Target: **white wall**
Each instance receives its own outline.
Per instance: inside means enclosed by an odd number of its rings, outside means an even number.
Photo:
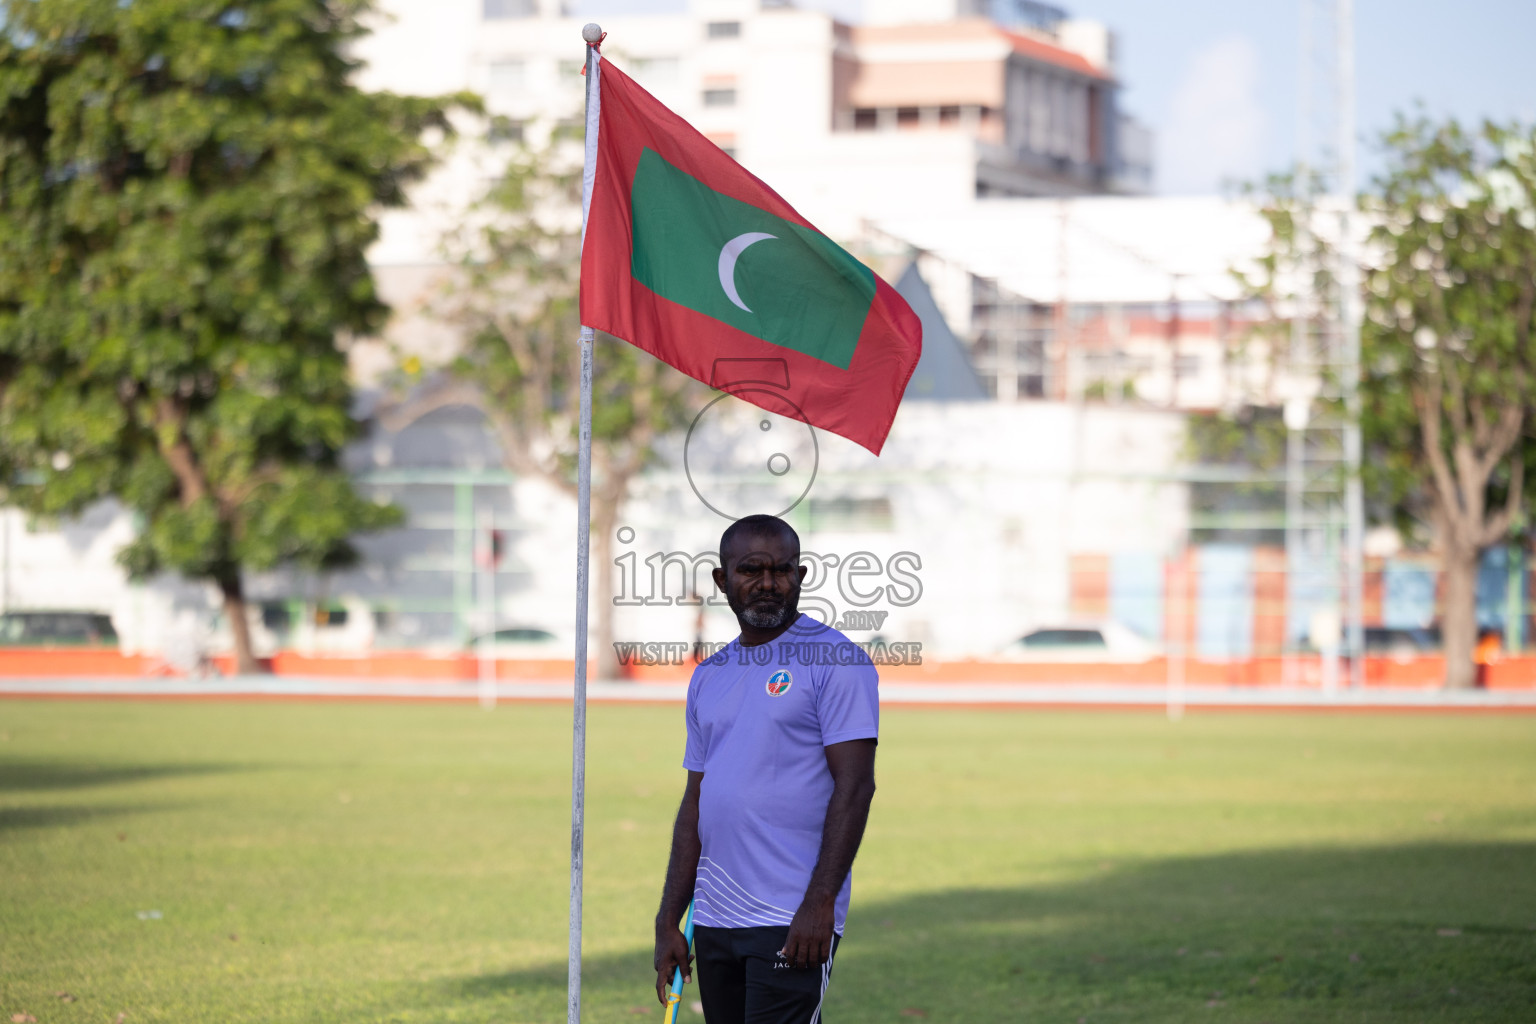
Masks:
[[[921,581],[922,596],[906,608],[883,598],[870,607],[890,613],[880,633],[890,640],[919,640],[933,656],[988,655],[1033,625],[1060,622],[1068,617],[1071,553],[1167,552],[1184,536],[1186,487],[1172,479],[1182,441],[1182,418],[1166,412],[1095,405],[913,402],[903,406],[881,459],[825,431],[816,433],[819,461],[809,499],[884,498],[890,503],[890,523],[827,529],[806,526],[809,498],[787,516],[802,527],[803,547],[824,557],[869,552],[884,571],[855,584],[862,588],[899,584],[888,565],[892,556],[905,551],[919,558],[904,570]],[[10,525],[10,596],[16,608],[71,608],[111,612],[128,650],[161,650],[218,609],[212,590],[166,578],[142,587],[130,586],[115,563],[116,550],[131,537],[131,519],[116,507],[104,506],[58,530],[27,531],[16,512],[0,514]],[[499,595],[500,624],[535,625],[569,637],[574,599],[575,507],[569,496],[535,479],[515,484],[513,513],[524,528],[508,555],[532,570],[529,583]],[[630,542],[613,545],[616,559],[635,552],[641,594],[651,592],[647,555],[713,552],[726,522],[701,503],[684,469],[684,436],[674,434],[660,444],[661,464],[640,481],[620,522],[635,532]],[[736,513],[781,510],[802,490],[810,476],[793,474],[788,493],[762,486],[767,477],[751,472],[760,420],[772,418],[775,431],[804,433],[804,428],[727,398],[717,431],[696,432],[693,464],[740,465],[741,473],[694,477],[706,496]],[[697,608],[672,605],[617,609],[618,640],[692,641]],[[705,638],[724,642],[737,632],[727,608],[710,608]],[[820,591],[842,612],[850,606],[831,583]],[[809,445],[787,448],[802,467],[809,464]],[[329,597],[350,604],[356,596],[331,587]],[[681,596],[674,576],[669,595]]]
[[[921,558],[922,598],[906,609],[882,601],[871,606],[891,613],[882,633],[890,640],[918,639],[937,656],[982,655],[995,651],[1032,625],[1063,621],[1069,614],[1071,553],[1168,552],[1181,540],[1187,525],[1187,488],[1173,478],[1183,437],[1182,416],[1159,411],[1044,402],[1010,405],[993,403],[937,404],[905,404],[880,459],[837,437],[818,431],[821,464],[810,494],[813,498],[887,497],[894,517],[889,529],[805,530],[801,538],[805,550],[842,555],[868,550],[884,564],[897,552],[910,551]],[[646,555],[677,550],[712,551],[726,522],[701,505],[681,470],[682,440],[674,437],[661,446],[666,465],[648,475],[622,521],[636,531],[632,543],[616,547],[617,556],[635,550],[642,566]],[[617,621],[620,640],[691,640],[696,610],[668,607],[621,609]],[[554,581],[569,573],[569,545],[554,553],[561,534],[557,527],[546,546],[554,557],[541,571]],[[736,631],[727,611],[710,612],[712,639],[728,640]],[[743,405],[735,413],[750,424],[764,416]],[[763,493],[756,508],[771,512],[772,497]],[[806,505],[788,517],[803,526]],[[640,568],[641,591],[646,591],[650,573]],[[551,607],[564,616],[561,596]]]

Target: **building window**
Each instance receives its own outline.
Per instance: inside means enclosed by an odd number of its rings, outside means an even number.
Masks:
[[[525,62],[519,59],[498,59],[490,62],[488,66],[487,83],[487,90],[494,93],[507,93],[520,91],[524,88],[526,67]]]
[[[482,0],[483,19],[488,20],[535,18],[538,13],[537,0]]]
[[[1197,354],[1180,354],[1175,357],[1173,364],[1173,373],[1176,378],[1188,378],[1198,376],[1201,371],[1201,357]]]
[[[262,624],[267,629],[275,633],[285,633],[290,629],[292,621],[292,612],[287,602],[275,601],[262,602],[260,610]]]
[[[703,91],[703,102],[705,107],[731,107],[736,105],[737,99],[737,92],[735,88],[711,88]]]
[[[855,131],[873,131],[877,125],[877,111],[873,108],[859,108],[854,111],[853,126]]]
[[[712,39],[729,39],[738,38],[741,33],[741,25],[739,21],[715,21],[707,23],[707,38]]]

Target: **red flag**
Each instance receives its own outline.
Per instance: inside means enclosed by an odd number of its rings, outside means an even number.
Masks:
[[[921,351],[920,320],[894,289],[810,224],[776,193],[608,62],[600,60],[597,154],[582,250],[580,303],[581,323],[624,339],[690,376],[766,409],[842,435],[878,455]]]

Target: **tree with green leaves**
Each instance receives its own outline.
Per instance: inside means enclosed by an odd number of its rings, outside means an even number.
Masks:
[[[338,466],[338,452],[356,434],[344,339],[377,331],[385,316],[364,253],[377,235],[377,211],[405,202],[405,188],[432,163],[423,133],[447,133],[449,101],[364,92],[354,85],[349,46],[361,33],[364,0],[75,0],[66,4],[0,0],[0,458],[12,501],[37,514],[68,515],[111,496],[138,514],[140,533],[119,558],[136,579],[171,570],[218,586],[242,673],[259,669],[251,648],[242,573],[286,564],[326,571],[355,557],[348,538],[398,522],[398,512],[360,497]]]
[[[383,417],[387,425],[400,427],[438,408],[465,404],[480,410],[495,433],[506,469],[543,480],[575,496],[580,359],[577,296],[580,244],[580,164],[556,136],[549,147],[520,146],[463,228],[444,240],[451,268],[434,311],[462,333],[462,348],[452,361],[421,379],[404,381],[416,387]],[[613,654],[613,539],[633,481],[655,458],[655,442],[664,433],[684,427],[701,406],[703,386],[624,341],[599,333],[594,347],[591,518],[594,618],[598,673],[609,678],[619,668]]]
[[[1536,289],[1536,134],[1529,128],[1486,124],[1477,131],[1421,118],[1403,119],[1385,138],[1387,167],[1359,203],[1370,227],[1362,278],[1366,316],[1361,332],[1361,426],[1366,453],[1361,472],[1370,516],[1394,524],[1407,539],[1436,547],[1442,563],[1441,627],[1446,657],[1446,686],[1458,689],[1475,685],[1476,583],[1482,554],[1527,532],[1527,495],[1536,477],[1536,395],[1532,391]],[[1311,229],[1317,216],[1308,213],[1313,185],[1289,174],[1270,179],[1262,210],[1273,229],[1268,251],[1244,280],[1252,296],[1267,302],[1274,315],[1257,336],[1280,367],[1297,308],[1315,331],[1340,301],[1334,239]],[[1284,282],[1301,277],[1304,296],[1290,294]],[[1326,393],[1338,393],[1337,382],[1324,381]]]
[[[1442,626],[1449,688],[1475,685],[1476,583],[1482,553],[1526,531],[1527,465],[1536,459],[1533,328],[1536,324],[1536,131],[1490,124],[1471,132],[1453,121],[1438,124],[1422,118],[1402,120],[1386,138],[1391,164],[1363,205],[1374,225],[1365,283],[1368,316],[1362,330],[1362,428],[1372,452],[1369,484],[1406,521],[1427,521],[1442,558],[1444,578]]]

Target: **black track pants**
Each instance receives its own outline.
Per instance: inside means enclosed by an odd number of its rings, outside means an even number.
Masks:
[[[778,955],[786,941],[789,927],[719,928],[696,926],[694,934],[697,978],[706,1024],[823,1024],[821,1010],[840,936],[834,935],[832,953],[827,963],[796,969]]]

